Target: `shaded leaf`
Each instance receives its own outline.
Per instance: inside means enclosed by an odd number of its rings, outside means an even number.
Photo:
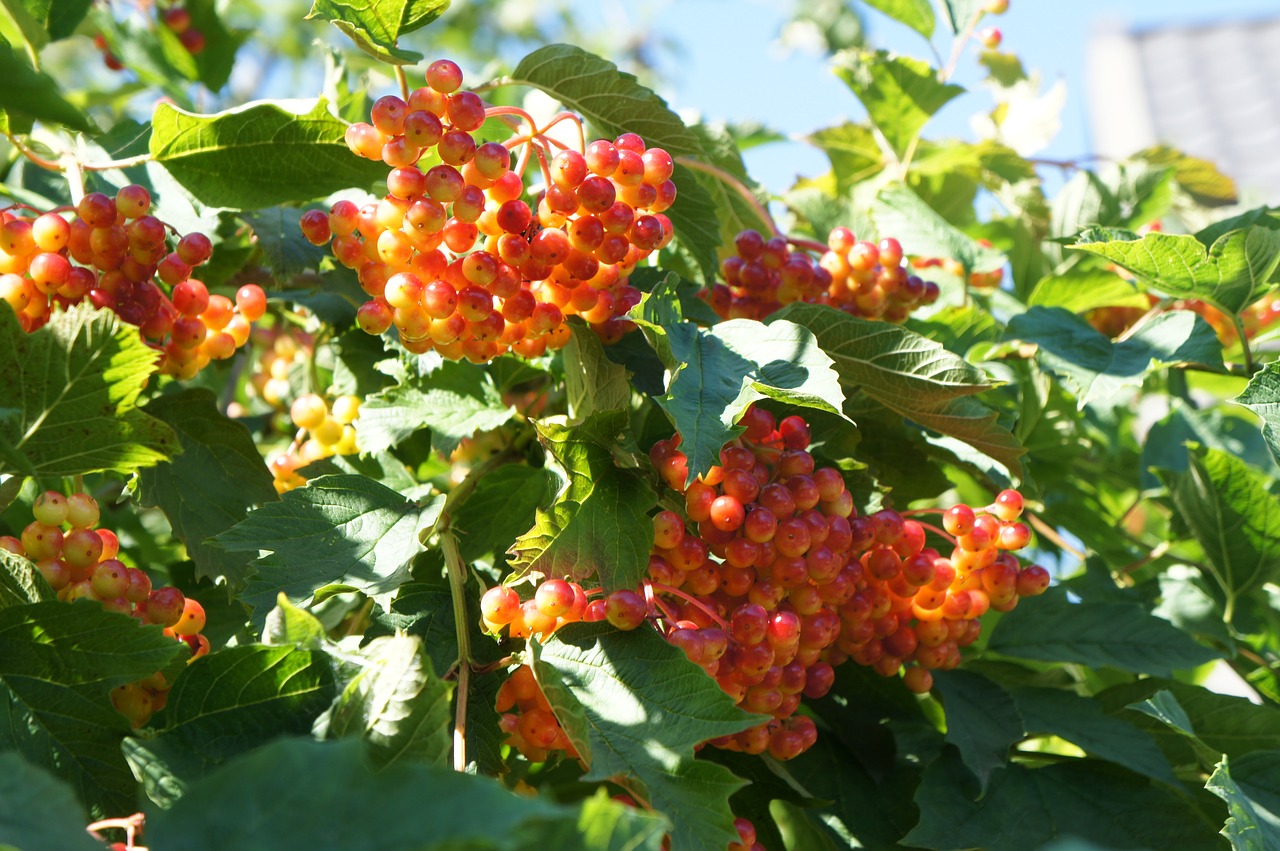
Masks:
[[[946,740],[957,748],[964,763],[979,781],[979,787],[984,793],[995,769],[1006,767],[1010,747],[1023,737],[1023,721],[1012,697],[998,684],[976,673],[957,671],[937,671],[934,676],[934,687],[942,699],[946,712],[947,723]]]
[[[202,851],[208,847],[208,836],[216,835],[220,843],[246,851],[302,851],[306,849],[367,846],[371,832],[376,834],[379,851],[431,851],[480,847],[502,851],[526,851],[531,848],[556,848],[578,840],[584,849],[658,849],[665,826],[661,819],[606,800],[593,799],[581,809],[516,795],[492,779],[473,776],[424,763],[401,763],[376,773],[364,759],[360,743],[346,741],[323,743],[305,739],[280,739],[226,764],[192,787],[172,808],[148,814],[147,839],[150,845],[170,851]]]
[[[922,814],[921,822],[901,840],[907,845],[933,849],[983,848],[992,851],[1020,851],[1041,846],[1063,834],[1081,837],[1108,848],[1208,848],[1214,845],[1214,829],[1199,819],[1181,796],[1153,785],[1150,781],[1104,763],[1077,761],[1032,769],[1014,763],[995,776],[985,795],[975,801],[977,791],[958,756],[948,753],[928,767],[914,798]]]
[[[1174,365],[1194,364],[1222,368],[1222,346],[1216,332],[1202,317],[1190,310],[1174,310],[1163,313],[1144,323],[1130,336],[1118,342],[1112,341],[1082,318],[1062,308],[1033,307],[1009,321],[1007,337],[1037,344],[1037,356],[1046,369],[1060,376],[1074,392],[1079,406],[1083,407],[1093,401],[1106,402],[1112,400],[1126,388],[1139,388],[1150,371]]]
[[[346,188],[369,186],[385,178],[386,166],[353,156],[344,140],[346,123],[334,117],[323,99],[314,101],[265,101],[249,103],[211,116],[188,113],[164,102],[158,105],[153,116],[149,149],[153,158],[204,205],[237,209],[257,209],[281,204],[305,202]]]
[[[296,604],[305,604],[325,585],[342,585],[373,595],[386,594],[406,579],[409,561],[420,551],[419,532],[433,525],[443,498],[423,506],[406,501],[400,494],[361,476],[343,474],[323,477],[249,513],[246,519],[216,537],[216,544],[231,552],[262,553],[255,563],[258,573],[250,578],[243,601],[255,609],[255,621],[262,624],[280,592]]]
[[[56,594],[44,579],[33,561],[0,548],[0,609],[48,600],[56,599]]]
[[[315,269],[328,253],[323,247],[314,245],[304,237],[299,223],[304,210],[293,207],[274,206],[245,213],[241,217],[253,230],[257,247],[262,250],[264,263],[278,280],[285,281],[309,269]]]
[[[637,588],[647,568],[653,529],[646,516],[657,500],[652,488],[635,471],[619,469],[609,448],[625,424],[625,414],[615,412],[597,415],[578,425],[537,422],[540,440],[565,473],[565,484],[548,510],[538,510],[535,526],[517,539],[511,549],[513,567],[542,572],[549,577],[571,577],[578,581],[597,574],[606,591]]]
[[[160,671],[172,672],[173,666],[189,655],[188,647],[165,636],[159,626],[145,626],[132,617],[106,611],[91,603],[73,604],[50,601],[0,609],[0,751],[13,750],[34,764],[52,767],[58,777],[71,785],[80,801],[95,814],[127,812],[134,806],[134,783],[119,748],[130,725],[110,704],[109,690]]]
[[[1112,603],[1071,603],[1061,589],[1053,588],[1040,597],[1024,599],[1017,608],[1002,617],[991,634],[987,649],[1012,657],[1055,662],[1073,662],[1094,667],[1109,666],[1133,672],[1168,676],[1173,670],[1192,668],[1220,657],[1219,653],[1198,643],[1168,622],[1149,614],[1138,604]]]
[[[315,650],[322,649],[327,639],[327,633],[322,623],[308,611],[294,606],[285,594],[280,594],[276,606],[267,616],[263,630],[262,643],[267,645],[290,646],[305,650]]]
[[[87,822],[83,805],[77,800],[70,786],[41,767],[24,761],[20,753],[0,753],[0,847],[19,849],[23,851],[102,851],[104,846],[89,836],[81,825]]]
[[[11,310],[0,309],[0,398],[6,400],[0,411],[0,450],[0,471],[18,470],[45,476],[71,476],[103,470],[128,472],[160,462],[181,450],[173,430],[137,407],[137,400],[156,363],[156,353],[143,343],[135,329],[122,325],[110,310],[96,311],[87,303],[55,314],[48,324],[30,335],[23,332]]]
[[[4,40],[0,38],[0,78],[7,82],[0,88],[0,115],[7,113],[13,118],[59,124],[84,132],[93,132],[95,128],[86,116],[62,96],[60,85],[50,76],[33,68],[27,57],[16,51]]]
[[[621,632],[608,625],[572,625],[558,631],[549,643],[535,647],[534,672],[555,712],[589,769],[585,780],[613,780],[633,789],[656,810],[673,818],[673,847],[708,848],[734,841],[733,817],[726,799],[743,783],[723,767],[694,759],[694,746],[707,739],[739,732],[761,719],[741,711],[707,674],[650,628]]]
[[[213,546],[205,541],[239,523],[254,506],[278,500],[271,472],[267,469],[249,431],[240,423],[227,418],[217,408],[217,400],[212,391],[195,388],[160,397],[149,404],[146,411],[174,428],[183,452],[172,461],[141,471],[139,478],[139,494],[141,505],[161,508],[196,566],[195,578],[221,580],[234,589],[242,586],[250,570],[251,557]]]
[[[1248,754],[1232,762],[1224,754],[1206,785],[1206,789],[1226,801],[1230,814],[1222,831],[1237,851],[1261,851],[1280,847],[1280,751],[1273,750]]]
[[[423,651],[422,640],[416,636],[379,637],[362,647],[359,656],[361,669],[345,687],[328,712],[316,721],[315,732],[321,739],[354,736],[365,740],[370,761],[379,768],[404,760],[445,764],[450,750],[453,686],[437,677]]]
[[[609,360],[598,336],[586,326],[575,323],[571,327],[571,337],[563,353],[568,412],[571,418],[584,419],[601,412],[626,409],[630,401],[631,393],[627,370],[622,366]]]

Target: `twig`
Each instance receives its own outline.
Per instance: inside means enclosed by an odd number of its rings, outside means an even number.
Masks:
[[[406,102],[410,99],[409,85],[403,65],[394,65],[394,75],[399,85],[402,99]]]
[[[782,234],[772,216],[749,189],[740,181],[732,175],[717,167],[688,156],[679,156],[674,159],[677,164],[708,174],[723,182],[741,196],[763,221],[767,223],[773,234]]]
[[[466,601],[466,589],[467,567],[458,547],[456,538],[447,525],[450,518],[442,513],[441,522],[446,526],[440,534],[440,543],[446,566],[452,599],[459,656],[457,668],[457,696],[453,742],[453,768],[458,771],[466,771],[466,723],[471,659],[469,625]]]
[[[1048,524],[1033,514],[1027,514],[1026,517],[1029,523],[1041,534],[1062,549],[1070,553],[1082,562],[1087,558],[1086,553],[1075,547],[1064,539]]]

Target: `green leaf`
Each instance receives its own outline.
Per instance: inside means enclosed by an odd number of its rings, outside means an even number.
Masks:
[[[420,551],[419,532],[433,525],[443,499],[424,506],[406,501],[400,494],[359,475],[334,475],[311,481],[308,486],[287,492],[281,501],[268,503],[248,514],[247,518],[215,538],[218,545],[232,552],[264,553],[255,564],[259,572],[250,579],[243,601],[254,608],[256,622],[262,623],[281,591],[295,604],[306,604],[322,586],[343,585],[374,596],[390,592],[407,577],[408,563]]]
[[[1268,280],[1280,262],[1280,219],[1268,215],[1254,225],[1218,235],[1209,243],[1201,242],[1201,236],[1148,233],[1138,239],[1118,238],[1104,230],[1086,231],[1071,248],[1102,256],[1132,272],[1169,296],[1201,299],[1229,314],[1235,314],[1260,297],[1270,286]]]
[[[1280,712],[1273,706],[1258,706],[1244,698],[1214,693],[1205,688],[1163,679],[1144,679],[1137,682],[1115,686],[1100,693],[1096,699],[1105,711],[1119,714],[1152,736],[1175,766],[1211,766],[1220,754],[1226,754],[1234,760],[1251,752],[1280,749]],[[1150,708],[1159,709],[1160,718],[1134,707],[1148,698],[1152,701]],[[1195,732],[1195,741],[1187,735],[1188,728]],[[1181,715],[1170,708],[1181,707]],[[1166,691],[1171,697],[1160,695]]]
[[[1020,455],[1025,451],[1009,431],[996,423],[996,413],[976,400],[965,398],[992,386],[985,374],[936,342],[892,323],[866,321],[827,307],[795,303],[774,314],[771,320],[786,319],[803,326],[815,335],[821,348],[832,359],[843,386],[859,390],[895,413],[939,433],[959,439],[999,462],[1015,476],[1021,477]]]
[[[571,339],[564,349],[565,382],[569,416],[575,419],[585,419],[597,413],[626,409],[630,401],[631,393],[627,370],[622,366],[609,360],[598,336],[587,327],[575,322],[571,327]]]
[[[995,769],[1006,767],[1010,747],[1023,737],[1023,721],[1014,700],[1000,685],[976,673],[955,670],[935,672],[934,687],[941,698],[946,711],[947,725],[946,740],[957,748],[964,763],[978,779],[980,788],[984,793]]]
[[[594,127],[608,136],[616,136],[626,132],[636,133],[645,140],[646,145],[662,147],[673,156],[702,154],[697,137],[656,93],[638,83],[634,75],[620,71],[615,64],[573,45],[554,44],[536,50],[524,57],[506,81],[539,89],[584,117]]]
[[[904,186],[895,184],[882,189],[876,197],[873,213],[877,226],[882,233],[894,235],[901,243],[905,252],[914,255],[955,259],[964,267],[966,279],[971,272],[989,272],[1001,268],[1006,262],[1005,254],[995,249],[982,246],[946,221],[915,193]]]
[[[1080,317],[1062,308],[1033,307],[1009,321],[1007,337],[1035,343],[1038,349],[1037,357],[1046,369],[1060,376],[1077,397],[1077,405],[1082,408],[1092,401],[1111,402],[1126,388],[1139,388],[1150,371],[1176,365],[1191,364],[1222,368],[1222,347],[1215,331],[1202,317],[1190,310],[1174,310],[1163,313],[1138,327],[1134,335],[1115,343]]]
[[[830,160],[837,191],[843,194],[859,183],[881,172],[884,168],[884,155],[876,141],[870,126],[848,122],[844,124],[819,130],[809,136],[807,140],[822,150]]]
[[[1166,676],[1176,669],[1188,669],[1221,657],[1219,653],[1195,642],[1191,637],[1167,622],[1149,614],[1138,604],[1116,603],[1070,603],[1063,589],[1055,588],[1040,597],[1023,600],[1018,607],[1001,618],[990,637],[988,649],[1012,657],[1045,661],[1077,663],[1093,667],[1108,666],[1132,672]]]
[[[0,549],[0,609],[48,600],[56,599],[56,595],[33,562],[22,556]]]
[[[929,0],[866,0],[867,4],[915,30],[926,39],[932,39],[936,24],[935,16]]]
[[[1161,478],[1166,484],[1181,519],[1204,549],[1208,568],[1226,596],[1225,620],[1231,622],[1236,598],[1266,581],[1275,581],[1280,574],[1280,506],[1259,475],[1242,461],[1222,451],[1192,445],[1190,453],[1190,466],[1185,473],[1161,472]]]
[[[453,686],[437,677],[423,651],[422,640],[415,636],[389,636],[375,639],[360,649],[361,669],[339,695],[331,709],[316,722],[315,733],[322,738],[360,737],[366,741],[370,761],[379,769],[402,760],[431,762],[444,765],[450,752]]]
[[[671,374],[666,394],[657,400],[682,436],[682,450],[688,457],[689,481],[719,462],[720,449],[742,430],[733,425],[752,403],[765,398],[839,414],[844,397],[830,357],[821,350],[812,332],[785,318],[775,318],[767,326],[753,320],[730,320],[704,330],[684,321],[668,282],[647,295],[632,315]]]
[[[9,37],[20,37],[27,47],[28,52],[37,54],[48,43],[48,36],[43,26],[21,0],[0,0],[0,7],[4,11],[0,18],[0,36]],[[15,32],[10,27],[16,28]]]
[[[524,57],[508,78],[507,82],[539,89],[586,119],[591,126],[609,138],[628,132],[637,133],[649,147],[662,147],[674,157],[704,155],[698,138],[656,93],[638,83],[634,75],[620,71],[615,64],[572,45],[556,44],[538,49]],[[714,252],[718,241],[715,205],[691,169],[678,164],[673,176],[680,200],[667,211],[682,249],[691,255],[708,281],[715,276],[718,267]]]
[[[23,0],[23,4],[27,10],[48,33],[49,40],[54,41],[64,39],[74,34],[78,26],[92,6],[92,0]]]
[[[590,827],[583,818],[588,811],[512,794],[496,781],[421,763],[401,763],[376,773],[364,758],[360,743],[349,741],[322,743],[304,739],[281,739],[231,762],[196,784],[170,809],[150,812],[147,821],[147,843],[171,851],[195,851],[208,848],[208,837],[217,835],[219,843],[247,851],[301,851],[318,848],[367,846],[371,833],[380,851],[442,851],[446,849],[483,848],[504,851],[566,847],[578,841],[583,849],[657,848],[664,822],[613,802],[592,799],[589,812],[603,824]],[[601,836],[600,830],[612,826],[612,835]]]
[[[1280,847],[1280,750],[1250,753],[1232,763],[1225,754],[1204,788],[1227,802],[1230,814],[1221,833],[1228,838],[1236,851],[1263,851]]]
[[[513,567],[543,572],[548,577],[570,577],[579,580],[598,574],[606,591],[637,588],[647,568],[653,533],[647,515],[657,499],[650,485],[635,472],[618,468],[610,450],[625,422],[625,414],[617,412],[596,415],[580,424],[570,425],[546,421],[537,423],[539,437],[547,451],[565,471],[566,484],[548,510],[538,510],[535,526],[517,539],[511,549]]]
[[[110,706],[110,689],[168,670],[189,654],[187,646],[165,636],[158,626],[144,626],[136,619],[103,610],[92,603],[69,604],[51,601],[0,609],[0,751],[15,750],[31,763],[48,767],[73,787],[78,798],[94,813],[131,812],[134,806],[133,781],[119,749],[130,724]]]
[[[933,849],[983,848],[987,851],[1020,851],[1041,847],[1058,836],[1073,835],[1099,844],[1104,848],[1214,848],[1214,832],[1181,797],[1132,774],[1103,763],[1080,760],[1033,769],[1015,763],[996,775],[985,795],[975,801],[977,791],[958,756],[948,753],[928,767],[914,798],[922,814],[921,822],[902,839],[903,845]]]
[[[320,620],[306,610],[296,607],[290,603],[286,595],[279,594],[276,606],[267,616],[263,630],[262,643],[267,645],[290,646],[305,650],[317,650],[323,648],[327,639],[327,633]]]
[[[25,851],[102,851],[103,845],[89,836],[81,824],[87,822],[83,805],[77,800],[70,786],[41,767],[27,762],[17,753],[0,753],[0,847]]]
[[[1133,283],[1111,271],[1095,268],[1082,268],[1077,266],[1058,274],[1048,276],[1037,282],[1028,299],[1028,307],[1059,307],[1075,313],[1083,313],[1098,307],[1134,307],[1146,309],[1150,306],[1150,301]]]
[[[673,817],[672,845],[677,848],[711,848],[734,841],[733,817],[726,799],[743,783],[723,767],[694,759],[694,746],[710,738],[737,733],[762,719],[742,712],[705,672],[650,628],[621,632],[606,624],[566,626],[546,645],[531,644],[535,652],[534,672],[558,718],[588,766],[587,781],[613,780],[631,788],[657,811]]]
[[[249,557],[210,545],[206,540],[242,521],[250,509],[278,499],[272,477],[245,426],[224,416],[218,409],[216,396],[207,389],[194,388],[158,398],[148,405],[147,412],[174,428],[183,452],[172,461],[141,471],[139,478],[139,496],[141,505],[160,507],[195,564],[197,579],[221,580],[233,589],[241,587],[251,570]]]
[[[1280,463],[1280,363],[1274,362],[1268,364],[1260,371],[1253,375],[1244,391],[1231,401],[1249,408],[1263,420],[1262,433],[1267,445],[1275,459]]]
[[[227,85],[234,65],[237,51],[252,33],[247,30],[229,30],[219,13],[219,0],[183,0],[183,6],[191,14],[191,28],[197,30],[205,37],[205,48],[197,54],[191,54],[179,41],[177,48],[188,55],[195,71],[193,78],[201,83],[212,92],[217,92]],[[165,27],[158,27],[157,34],[162,36],[173,34]]]
[[[305,271],[316,268],[328,253],[323,247],[314,245],[303,234],[299,222],[304,211],[298,208],[277,206],[245,213],[241,217],[253,230],[257,246],[263,252],[263,261],[278,280],[286,281]]]
[[[402,35],[415,31],[431,23],[447,10],[450,4],[449,0],[315,0],[306,19],[322,18],[328,20],[354,41],[359,48],[379,60],[394,64],[414,64],[423,58],[421,54],[398,48],[396,44]]]
[[[283,735],[300,735],[310,730],[313,719],[326,709],[337,693],[329,657],[320,652],[250,644],[227,648],[193,662],[174,681],[162,714],[156,717],[165,724],[157,735],[127,740],[126,754],[150,799],[166,807],[182,796],[188,787],[223,763]]]
[[[1223,173],[1209,161],[1187,155],[1176,148],[1160,145],[1139,152],[1132,158],[1144,160],[1154,165],[1171,167],[1176,184],[1198,204],[1208,207],[1215,207],[1238,203],[1237,186],[1233,179]]]
[[[164,102],[158,105],[153,116],[149,149],[154,159],[204,205],[237,209],[254,209],[289,203],[301,203],[351,187],[367,187],[385,178],[386,166],[353,156],[344,141],[346,123],[334,117],[323,99],[314,101],[255,102],[211,115],[190,114]]]
[[[7,471],[15,455],[23,461],[21,471],[46,476],[72,476],[103,470],[130,472],[167,459],[181,449],[170,427],[135,406],[142,388],[153,372],[157,354],[142,342],[135,328],[123,326],[110,310],[94,311],[88,302],[55,314],[48,324],[32,334],[24,333],[10,310],[0,308],[0,397],[13,414],[8,416],[0,409],[0,447],[10,450],[0,455],[0,471]]]
[[[1185,710],[1169,690],[1160,690],[1146,700],[1132,705],[1128,708],[1141,712],[1154,718],[1174,730],[1194,739],[1197,738],[1192,723]]]
[[[1022,81],[1027,80],[1027,75],[1020,59],[1015,53],[1003,53],[993,50],[985,50],[980,54],[979,62],[988,69],[988,80],[1003,88],[1009,88]]]
[[[10,117],[65,125],[69,128],[89,133],[96,129],[82,112],[62,97],[60,84],[45,73],[34,69],[26,57],[17,52],[4,40],[0,38],[0,77],[7,82],[0,89],[0,114],[8,113]]]
[[[545,470],[518,465],[506,465],[481,478],[474,492],[459,507],[453,519],[452,527],[457,535],[463,558],[470,563],[486,560],[492,563],[499,561],[517,537],[535,525],[537,509],[547,500],[550,477]]]
[[[937,73],[927,62],[909,57],[896,55],[884,50],[870,51],[844,51],[835,58],[834,71],[864,105],[870,118],[897,156],[903,158],[931,116],[964,90],[962,86],[940,82]]]
[[[364,400],[356,424],[362,451],[376,452],[391,448],[423,427],[432,429],[432,446],[447,456],[463,438],[501,426],[513,417],[515,409],[505,403],[489,372],[473,364],[462,362],[447,361],[425,375],[404,376],[402,382]]]
[[[1168,762],[1151,737],[1123,718],[1107,715],[1097,701],[1066,690],[1028,686],[1008,689],[1024,722],[1025,733],[1055,735],[1073,743],[1091,755],[1105,759],[1156,780],[1175,786],[1177,780]]]

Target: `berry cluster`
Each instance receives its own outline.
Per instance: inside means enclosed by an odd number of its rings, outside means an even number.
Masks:
[[[940,268],[948,274],[958,278],[964,278],[964,267],[959,261],[948,258],[938,258],[916,257],[911,259],[911,265],[918,270],[929,268]],[[986,272],[971,272],[968,277],[968,287],[985,292],[998,289],[1003,280],[1003,268],[999,268]],[[992,242],[981,238],[977,244],[988,248],[992,247]]]
[[[507,743],[532,762],[544,762],[552,751],[561,750],[574,759],[578,754],[560,726],[529,665],[521,665],[515,669],[499,688],[495,703],[495,710],[501,714],[500,728],[507,736]]]
[[[407,101],[392,95],[380,98],[372,108],[371,123],[350,124],[345,138],[353,153],[390,165],[385,198],[375,203],[336,202],[327,215],[319,210],[307,212],[300,223],[307,238],[319,246],[330,242],[337,261],[358,271],[360,283],[371,299],[358,310],[358,322],[369,334],[382,334],[394,324],[405,347],[415,352],[436,351],[446,358],[484,362],[508,351],[533,358],[568,342],[567,315],[580,315],[606,340],[615,340],[632,327],[623,317],[639,300],[639,293],[626,282],[635,265],[669,242],[674,230],[663,212],[675,199],[672,156],[631,133],[551,155],[544,127],[505,142],[478,142],[474,135],[490,116],[525,115],[510,107],[487,108],[475,93],[461,89],[462,73],[454,62],[439,59],[427,68],[427,86],[411,92]],[[536,157],[545,183],[537,198],[525,201],[524,167]],[[512,153],[524,149],[513,169]],[[423,170],[422,160],[438,162]]]
[[[203,233],[182,235],[170,250],[166,224],[150,214],[151,196],[143,186],[131,185],[120,189],[114,197],[90,192],[74,207],[26,216],[17,215],[22,204],[0,212],[0,298],[13,308],[24,330],[30,332],[46,324],[54,309],[87,300],[96,307],[112,309],[123,321],[138,327],[144,340],[162,353],[160,371],[179,378],[190,378],[212,360],[228,358],[249,339],[250,325],[266,311],[266,295],[258,285],[243,285],[234,299],[210,293],[202,282],[190,277],[194,268],[210,259],[213,245]],[[69,222],[63,212],[75,213]]]
[[[356,431],[352,424],[358,415],[361,401],[356,395],[344,395],[335,399],[331,407],[320,395],[312,393],[298,397],[290,407],[290,418],[300,432],[288,451],[272,459],[269,466],[273,473],[277,492],[281,493],[306,485],[306,479],[297,472],[299,468],[318,460],[335,455],[349,455],[359,452]]]
[[[785,305],[798,301],[830,305],[858,317],[902,323],[916,306],[932,304],[940,294],[937,285],[908,273],[903,263],[903,250],[897,239],[887,238],[877,243],[857,240],[851,229],[839,226],[830,232],[826,246],[794,241],[778,236],[767,239],[754,229],[740,232],[734,240],[734,253],[722,262],[721,269],[725,282],[705,291],[704,297],[722,318],[763,319]],[[816,259],[808,252],[822,250]]]
[[[277,326],[273,328],[256,327],[251,336],[251,343],[261,348],[250,382],[255,394],[278,412],[288,408],[293,391],[289,378],[292,370],[302,370],[312,356],[313,344],[310,335]]]
[[[1107,306],[1092,309],[1084,317],[1098,331],[1113,339],[1126,332],[1149,311],[1140,307]],[[1170,302],[1165,309],[1170,310],[1189,310],[1198,314],[1213,328],[1225,348],[1239,343],[1239,334],[1232,319],[1217,308],[1199,299],[1178,299]],[[1275,326],[1280,316],[1280,298],[1267,298],[1248,306],[1239,314],[1246,339],[1251,339]],[[1160,303],[1160,299],[1154,295],[1148,294],[1148,300],[1152,307]]]
[[[0,548],[34,561],[38,570],[62,601],[90,600],[99,603],[104,609],[130,615],[145,623],[163,626],[166,634],[186,643],[191,649],[193,659],[208,653],[209,640],[200,634],[206,622],[202,605],[170,586],[155,588],[145,571],[128,567],[118,559],[119,541],[111,530],[97,528],[101,513],[97,502],[86,493],[63,494],[48,490],[37,497],[32,508],[34,520],[23,529],[20,538],[0,535]],[[152,713],[163,706],[169,686],[162,674],[157,674],[112,690],[112,704],[137,727],[145,723]]]

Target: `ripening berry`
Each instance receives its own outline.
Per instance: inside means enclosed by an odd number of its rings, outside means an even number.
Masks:
[[[562,617],[572,609],[574,602],[574,594],[572,586],[567,581],[560,579],[551,579],[542,583],[535,593],[535,601],[539,610],[545,615],[552,618]]]
[[[1002,14],[1008,11],[1009,4],[1009,0],[987,0],[983,10],[989,14]]]
[[[177,621],[170,627],[177,636],[193,636],[202,631],[206,623],[206,616],[202,605],[193,598],[187,597],[184,602],[183,610]]]
[[[647,616],[647,605],[643,596],[635,591],[621,589],[610,594],[605,600],[605,618],[615,627],[622,630],[632,630],[643,624]]]
[[[986,27],[978,33],[978,38],[982,45],[990,50],[994,50],[998,48],[1002,41],[1002,33],[998,28],[992,27]]]
[[[49,526],[59,526],[67,520],[69,509],[67,498],[57,491],[46,491],[37,496],[33,504],[32,513],[36,521]]]

